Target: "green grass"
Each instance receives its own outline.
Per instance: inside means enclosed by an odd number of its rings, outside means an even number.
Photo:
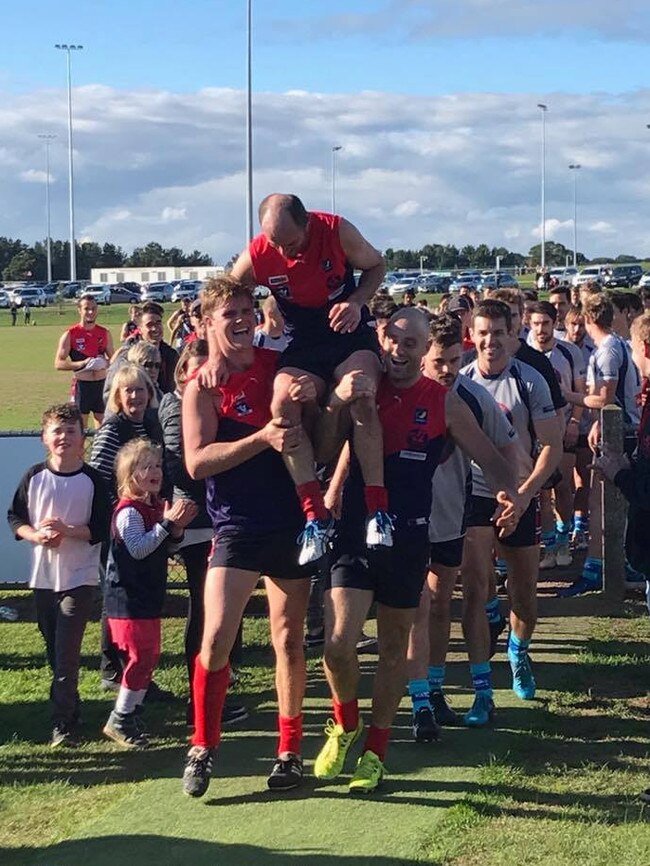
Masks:
[[[650,862],[650,826],[636,795],[650,783],[646,653],[650,624],[639,603],[622,619],[593,619],[577,615],[586,608],[578,602],[545,601],[533,651],[540,699],[525,705],[509,691],[509,676],[502,654],[495,663],[497,722],[493,730],[447,729],[441,743],[418,747],[411,742],[407,701],[402,704],[387,762],[388,774],[381,794],[361,801],[348,798],[345,778],[323,785],[309,778],[301,791],[274,797],[264,789],[276,738],[272,663],[266,618],[245,619],[245,661],[237,696],[252,710],[249,722],[225,734],[209,794],[199,803],[181,796],[179,781],[185,737],[183,701],[172,707],[148,707],[148,724],[155,738],[152,750],[139,754],[125,753],[98,736],[111,702],[99,689],[97,667],[98,623],[91,623],[84,640],[81,684],[86,740],[77,751],[52,751],[47,745],[49,676],[27,594],[17,598],[0,593],[0,603],[16,603],[22,613],[19,623],[0,623],[0,861],[5,866],[135,863],[256,866],[364,866],[410,866],[423,863],[451,866],[612,866],[640,866]],[[171,617],[163,622],[164,653],[156,679],[182,698],[188,693],[182,650],[182,595],[175,593]],[[311,657],[305,712],[305,753],[309,767],[320,745],[321,729],[329,713],[319,658]],[[461,711],[469,705],[468,670],[456,628],[448,670],[450,700]],[[366,718],[374,659],[364,656],[361,695]]]
[[[32,310],[32,326],[24,326],[20,315],[16,327],[11,327],[9,311],[0,309],[0,402],[0,430],[24,430],[39,429],[42,411],[53,402],[68,400],[72,377],[71,373],[54,371],[54,357],[59,338],[65,329],[79,320],[74,304],[66,304],[62,316],[56,307],[38,308]],[[98,322],[111,330],[117,347],[119,343],[120,329],[128,314],[128,305],[121,304],[99,308]],[[166,319],[177,305],[167,305]]]

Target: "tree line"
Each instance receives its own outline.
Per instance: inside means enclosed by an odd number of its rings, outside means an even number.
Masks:
[[[141,247],[137,247],[129,255],[122,247],[109,243],[84,242],[76,244],[77,275],[79,279],[90,279],[91,269],[100,267],[113,270],[120,267],[187,266],[209,266],[213,264],[212,256],[197,250],[187,253],[177,247],[165,248],[157,242],[151,242]],[[47,254],[45,241],[29,245],[18,239],[0,237],[0,273],[5,280],[47,280]],[[53,280],[64,280],[70,277],[69,241],[53,240],[51,244],[52,276]]]

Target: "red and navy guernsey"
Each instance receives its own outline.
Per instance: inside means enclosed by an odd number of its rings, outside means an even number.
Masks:
[[[207,479],[207,509],[217,536],[225,532],[243,530],[257,534],[302,527],[304,520],[295,488],[280,454],[272,448],[266,449],[237,466]],[[231,373],[226,384],[217,388],[221,398],[216,442],[233,442],[244,438],[263,428],[271,419],[270,407],[278,352],[255,347],[253,364],[245,371]]]

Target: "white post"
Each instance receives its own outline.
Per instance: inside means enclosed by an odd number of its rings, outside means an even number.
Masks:
[[[539,103],[537,107],[541,110],[542,114],[541,149],[541,267],[544,268],[546,264],[546,257],[545,242],[546,238],[545,223],[545,174],[546,152],[546,113],[549,107],[545,104]]]
[[[252,240],[254,232],[253,227],[253,161],[252,138],[252,0],[248,0],[247,5],[247,98],[246,121],[246,150],[247,194],[247,237],[248,241]]]
[[[72,106],[71,59],[71,52],[84,49],[82,45],[55,44],[55,48],[66,51],[67,61],[68,114],[68,157],[69,179],[69,228],[70,260],[70,281],[76,281],[76,254],[74,208],[74,185],[73,162],[73,139]]]
[[[52,282],[51,236],[50,201],[50,157],[49,150],[51,142],[56,138],[56,134],[38,134],[38,138],[45,140],[46,152],[46,224],[47,228],[46,243],[47,267],[47,281]]]
[[[573,227],[573,266],[577,268],[577,181],[578,171],[581,167],[581,165],[576,163],[569,164],[569,169],[573,171],[574,187],[574,193],[573,202],[574,206]]]
[[[336,145],[331,148],[331,210],[332,214],[336,214],[336,171],[337,167],[336,156],[338,152],[343,149],[341,145]]]

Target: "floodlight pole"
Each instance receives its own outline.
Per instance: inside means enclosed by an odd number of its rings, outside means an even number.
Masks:
[[[544,269],[546,264],[546,252],[545,248],[546,242],[545,213],[546,209],[545,204],[545,184],[546,162],[546,114],[549,107],[545,104],[540,103],[536,105],[542,111],[541,146],[541,268]]]
[[[38,134],[38,138],[45,142],[46,154],[46,223],[47,227],[46,244],[47,266],[47,281],[52,282],[51,235],[50,202],[50,155],[49,150],[51,142],[56,138],[56,134]]]
[[[55,44],[55,48],[66,52],[67,62],[68,117],[68,151],[69,185],[69,207],[70,281],[76,281],[76,254],[74,208],[74,185],[73,162],[73,140],[72,107],[71,60],[71,52],[84,49],[82,45],[68,44]]]

